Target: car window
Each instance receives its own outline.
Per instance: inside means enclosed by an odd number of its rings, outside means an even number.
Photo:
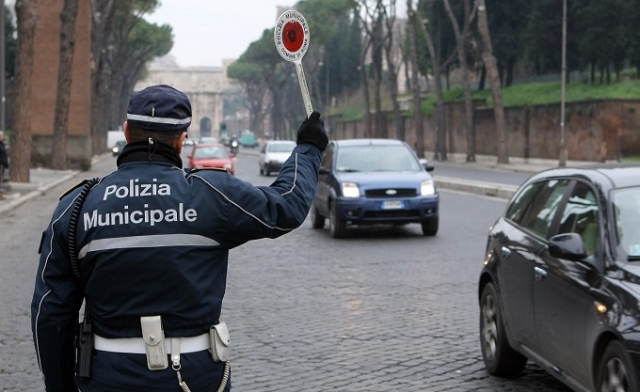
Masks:
[[[206,158],[216,159],[227,158],[228,155],[225,149],[220,147],[202,147],[200,148],[196,148],[193,157],[201,159]]]
[[[563,179],[554,179],[545,182],[533,201],[525,217],[521,223],[522,226],[545,238],[548,238],[549,232],[554,217],[563,198],[565,191],[571,180]]]
[[[596,194],[590,186],[583,182],[577,182],[567,202],[561,217],[558,230],[558,234],[567,233],[578,233],[583,239],[587,256],[593,256],[596,251],[598,243],[600,229],[599,222],[599,211]]]
[[[405,145],[368,145],[364,146],[349,146],[340,148],[336,160],[336,172],[361,172],[384,171],[423,171],[422,167],[410,150]]]
[[[611,198],[612,202],[615,226],[617,244],[626,254],[626,255],[635,259],[640,257],[640,226],[638,222],[640,222],[640,187],[632,187],[614,191]]]
[[[533,183],[526,186],[517,194],[508,207],[505,216],[506,218],[515,222],[519,223],[526,211],[531,202],[539,190],[544,181],[539,181],[534,183]]]

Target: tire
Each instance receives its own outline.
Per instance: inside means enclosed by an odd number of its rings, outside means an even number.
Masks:
[[[336,209],[333,205],[330,209],[329,225],[330,233],[331,238],[341,238],[345,237],[346,233],[346,222],[337,217]]]
[[[640,383],[638,379],[638,375],[627,350],[621,341],[615,340],[609,343],[598,366],[596,390],[600,392],[627,392],[638,391],[640,387]]]
[[[312,228],[315,229],[321,229],[324,227],[325,221],[325,217],[320,214],[315,206],[312,206],[310,212],[312,224]]]
[[[439,219],[440,218],[436,217],[422,222],[421,223],[423,234],[423,235],[428,236],[434,236],[437,234],[439,226]]]
[[[260,175],[263,176],[265,175],[265,173],[263,169],[262,168],[261,166],[260,168]]]
[[[527,362],[527,358],[512,348],[509,344],[504,327],[501,314],[496,290],[493,283],[487,283],[482,292],[480,304],[480,339],[482,355],[485,366],[488,372],[493,375],[506,377],[516,375],[523,370]]]

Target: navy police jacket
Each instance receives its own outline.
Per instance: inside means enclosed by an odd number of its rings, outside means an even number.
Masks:
[[[76,244],[82,279],[75,279],[69,260],[68,232],[71,213],[81,188],[74,189],[62,197],[42,238],[39,264],[31,310],[34,342],[47,391],[74,391],[74,334],[84,296],[97,334],[107,338],[141,337],[140,316],[161,315],[166,337],[186,337],[204,334],[218,321],[225,292],[229,250],[250,240],[265,238],[276,238],[300,226],[306,218],[316,189],[321,151],[313,145],[303,144],[296,147],[275,181],[268,187],[256,187],[224,171],[214,170],[196,170],[184,175],[179,155],[167,146],[158,143],[153,151],[145,141],[126,145],[118,160],[118,169],[100,180],[89,192],[78,216]],[[107,390],[179,390],[174,370],[148,371],[145,355],[94,352],[91,382]],[[212,390],[219,382],[222,369],[205,352],[182,355],[182,376],[192,390]]]

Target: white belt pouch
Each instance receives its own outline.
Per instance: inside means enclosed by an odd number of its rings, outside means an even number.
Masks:
[[[221,322],[210,327],[209,334],[211,345],[211,352],[214,362],[227,362],[230,357],[230,335],[226,322]]]

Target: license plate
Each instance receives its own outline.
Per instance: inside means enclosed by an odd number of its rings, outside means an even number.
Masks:
[[[402,201],[383,201],[382,204],[382,209],[402,209],[404,206]]]

